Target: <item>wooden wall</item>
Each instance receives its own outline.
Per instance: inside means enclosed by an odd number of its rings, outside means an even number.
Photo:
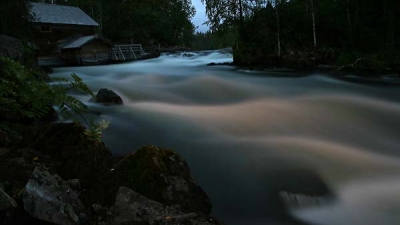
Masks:
[[[41,57],[46,56],[53,56],[58,54],[57,49],[56,42],[71,36],[79,34],[84,35],[94,35],[96,27],[92,26],[69,25],[55,24],[39,24],[35,23],[37,24],[33,24],[33,40],[36,45],[40,48],[40,53],[39,53]],[[43,28],[49,28],[49,30],[43,30]]]
[[[89,43],[88,43],[80,48],[72,49],[66,49],[62,50],[61,57],[65,62],[68,65],[78,65],[82,64],[82,61],[89,60],[90,60],[102,62],[109,61],[110,59],[110,55],[112,46],[99,40],[95,40]]]

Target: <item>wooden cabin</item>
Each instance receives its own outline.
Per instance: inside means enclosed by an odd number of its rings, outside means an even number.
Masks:
[[[72,65],[81,64],[86,61],[97,62],[106,61],[110,59],[112,44],[96,34],[96,28],[100,25],[78,7],[41,3],[31,3],[31,14],[33,18],[31,22],[33,29],[33,41],[39,49],[39,64],[46,65]]]
[[[82,65],[99,64],[107,62],[110,60],[110,56],[111,50],[113,46],[110,42],[103,38],[97,35],[89,35],[75,38],[71,41],[68,41],[58,45],[61,52],[61,57],[64,62],[69,65]]]

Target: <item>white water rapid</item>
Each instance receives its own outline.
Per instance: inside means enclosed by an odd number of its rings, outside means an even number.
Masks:
[[[75,71],[95,93],[101,88],[113,89],[124,101],[124,106],[105,106],[89,102],[89,96],[77,95],[79,99],[88,104],[91,112],[101,112],[100,118],[108,120],[111,124],[104,134],[104,141],[115,155],[127,154],[145,144],[153,144],[174,149],[186,158],[196,179],[209,195],[213,205],[213,215],[228,225],[287,224],[352,225],[400,225],[400,83],[398,78],[387,78],[379,80],[354,78],[348,79],[337,79],[325,74],[278,70],[259,72],[248,71],[229,66],[205,66],[211,62],[219,63],[233,60],[231,55],[215,51],[184,54],[163,55],[156,59],[113,65],[82,67],[57,68],[51,77],[67,77]],[[283,205],[279,193],[289,193],[287,199],[323,203],[292,207]],[[324,202],[324,191],[320,183],[324,183],[334,193],[331,201]]]

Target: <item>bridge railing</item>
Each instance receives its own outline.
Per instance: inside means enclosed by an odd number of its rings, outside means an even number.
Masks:
[[[112,60],[121,61],[138,59],[144,56],[145,55],[151,54],[159,51],[160,50],[159,46],[155,46],[147,47],[143,48],[141,44],[127,44],[125,45],[115,45],[113,46],[111,56]]]

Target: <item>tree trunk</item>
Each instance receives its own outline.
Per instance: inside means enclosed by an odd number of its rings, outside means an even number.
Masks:
[[[278,53],[277,53],[279,58],[280,56],[281,58],[281,48],[280,31],[280,23],[278,9],[278,5],[277,0],[275,0],[275,7],[276,13],[277,29],[277,41]]]
[[[385,1],[387,9],[385,10],[387,13],[387,25],[386,44],[386,50],[385,52],[389,54],[393,52],[395,45],[395,31],[396,27],[395,22],[395,4],[393,1],[389,1],[389,3]]]
[[[347,0],[347,8],[346,6],[347,14],[347,18],[348,28],[351,33],[351,24],[350,9],[350,0]]]
[[[244,22],[243,11],[242,0],[239,0],[239,9],[240,23],[240,27],[241,25],[240,29],[242,29],[243,23]]]
[[[314,0],[310,0],[311,2],[311,10],[312,18],[313,30],[313,34],[314,48],[318,47],[317,46],[317,41],[316,30],[315,15],[314,4]]]

